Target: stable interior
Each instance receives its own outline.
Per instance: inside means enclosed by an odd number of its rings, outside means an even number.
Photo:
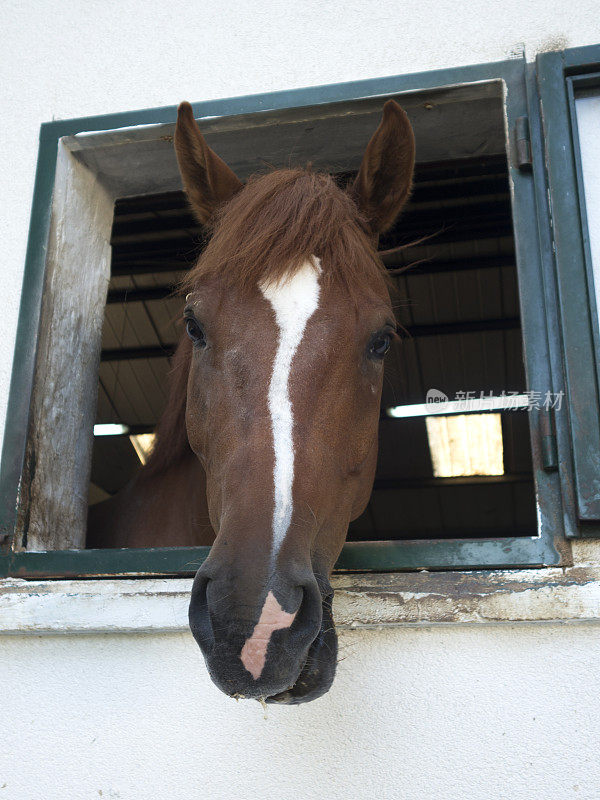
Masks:
[[[429,390],[437,390],[453,400],[466,391],[495,397],[526,392],[507,163],[501,81],[398,95],[415,129],[418,162],[412,199],[394,229],[380,240],[384,261],[389,270],[402,270],[394,276],[396,317],[406,332],[387,357],[382,403],[377,474],[368,509],[350,528],[349,541],[536,536],[535,502],[527,411],[520,409],[461,415],[424,415],[423,406]],[[182,329],[178,326],[183,303],[172,291],[200,252],[204,234],[189,211],[178,181],[169,134],[143,142],[132,132],[139,171],[131,179],[131,194],[116,201],[112,234],[112,269],[103,330],[102,359],[99,374],[97,425],[122,425],[94,438],[90,502],[97,502],[118,491],[139,469],[152,432],[165,404],[169,360]],[[369,137],[377,124],[385,97],[200,122],[210,143],[243,179],[267,163],[276,166],[308,162],[348,180],[357,168]],[[107,183],[127,163],[127,144],[115,147],[107,137],[103,162]],[[152,181],[138,185],[145,162],[155,164]],[[81,156],[85,161],[87,140],[81,140]]]

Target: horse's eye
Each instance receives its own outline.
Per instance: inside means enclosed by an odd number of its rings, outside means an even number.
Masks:
[[[206,343],[205,335],[204,332],[198,323],[193,318],[186,318],[186,330],[187,334],[194,344],[203,347]]]
[[[374,359],[383,359],[389,350],[391,345],[391,335],[388,333],[379,333],[371,341],[369,348],[369,356]]]

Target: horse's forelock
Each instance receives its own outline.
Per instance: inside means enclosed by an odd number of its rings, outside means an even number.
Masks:
[[[251,292],[261,283],[277,282],[285,275],[294,275],[311,256],[317,256],[322,263],[324,280],[341,284],[351,295],[356,295],[373,283],[375,276],[385,276],[386,272],[369,237],[367,224],[349,194],[338,187],[331,176],[308,169],[284,169],[253,177],[235,197],[223,207],[214,220],[212,237],[194,268],[189,272],[182,285],[183,292],[196,289],[202,278],[217,276],[228,286]]]

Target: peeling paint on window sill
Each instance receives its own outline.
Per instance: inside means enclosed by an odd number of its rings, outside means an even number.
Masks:
[[[576,567],[521,570],[372,574],[360,573],[333,576],[335,591],[334,611],[338,628],[349,629],[364,627],[421,626],[441,624],[479,624],[600,621],[600,565],[581,565]],[[18,579],[0,580],[0,634],[146,633],[183,631],[187,629],[187,609],[192,581],[188,579],[167,578],[133,580],[29,581]]]

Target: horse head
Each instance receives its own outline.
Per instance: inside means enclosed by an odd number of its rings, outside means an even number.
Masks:
[[[336,669],[337,641],[332,614],[330,575],[344,542],[349,523],[361,514],[369,499],[376,468],[378,423],[384,358],[396,331],[385,271],[376,253],[377,236],[391,226],[409,195],[414,164],[414,138],[406,113],[393,101],[386,102],[380,124],[369,143],[354,183],[344,190],[330,176],[307,169],[281,169],[251,178],[245,185],[207,145],[186,102],[179,107],[175,138],[176,153],[187,197],[198,219],[212,231],[210,241],[186,280],[185,320],[190,352],[186,415],[188,442],[204,468],[210,521],[217,535],[208,558],[196,574],[189,613],[191,629],[203,653],[212,679],[227,695],[295,704],[316,698],[329,689]]]

